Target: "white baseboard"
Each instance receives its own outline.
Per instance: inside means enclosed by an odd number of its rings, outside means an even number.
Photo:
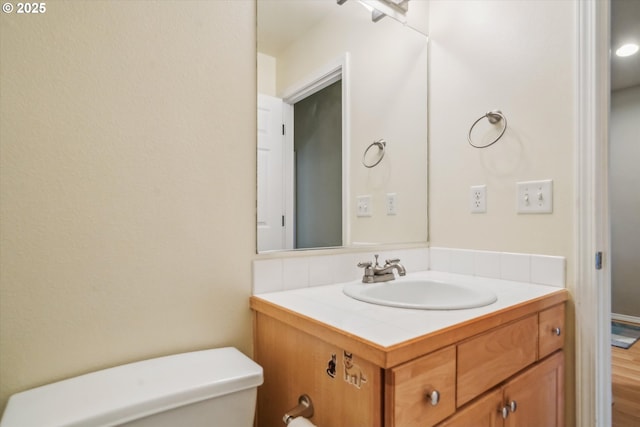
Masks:
[[[640,324],[640,317],[633,316],[614,313],[611,313],[611,316],[612,320],[616,320],[628,322],[633,323]]]

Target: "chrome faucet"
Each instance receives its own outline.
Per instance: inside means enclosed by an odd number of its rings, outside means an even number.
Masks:
[[[375,255],[375,265],[371,262],[359,262],[357,267],[364,268],[364,273],[362,281],[364,283],[373,283],[389,281],[395,279],[394,270],[398,273],[399,276],[406,276],[406,269],[400,264],[400,259],[392,259],[386,260],[384,266],[380,266],[378,262],[378,254]]]

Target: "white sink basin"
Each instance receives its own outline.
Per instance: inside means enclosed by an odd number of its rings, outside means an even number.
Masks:
[[[432,280],[403,277],[387,282],[368,284],[358,282],[346,284],[342,291],[348,296],[358,300],[374,304],[402,308],[433,310],[446,310],[465,309],[485,306],[497,302],[497,297],[492,291]]]

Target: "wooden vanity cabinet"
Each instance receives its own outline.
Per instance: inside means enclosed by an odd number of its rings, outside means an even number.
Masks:
[[[264,369],[265,382],[258,390],[257,427],[274,427],[282,425],[282,416],[297,400],[299,395],[305,393],[312,397],[316,412],[311,420],[320,427],[342,426],[391,427],[465,427],[469,426],[488,427],[562,427],[564,422],[563,351],[566,290],[521,306],[425,336],[391,348],[381,347],[307,318],[252,298],[252,307],[255,312],[255,359]]]
[[[564,396],[563,380],[564,354],[560,351],[514,377],[501,386],[497,387],[458,411],[450,418],[438,425],[438,427],[542,427],[559,427],[564,425]]]

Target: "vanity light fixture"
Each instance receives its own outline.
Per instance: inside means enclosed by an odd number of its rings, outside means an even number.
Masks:
[[[371,12],[372,20],[373,22],[377,22],[386,16],[390,16],[403,24],[407,23],[406,14],[408,10],[408,4],[409,0],[358,0],[358,2]],[[341,5],[343,4],[348,0],[336,0],[337,5]]]
[[[406,14],[408,10],[408,4],[409,0],[359,0],[363,5],[367,5],[374,9],[372,12],[372,21],[377,22],[385,16],[389,16],[404,24],[407,22]]]
[[[619,47],[616,51],[616,55],[620,57],[625,57],[633,55],[638,52],[639,48],[638,44],[633,43],[629,43]]]

